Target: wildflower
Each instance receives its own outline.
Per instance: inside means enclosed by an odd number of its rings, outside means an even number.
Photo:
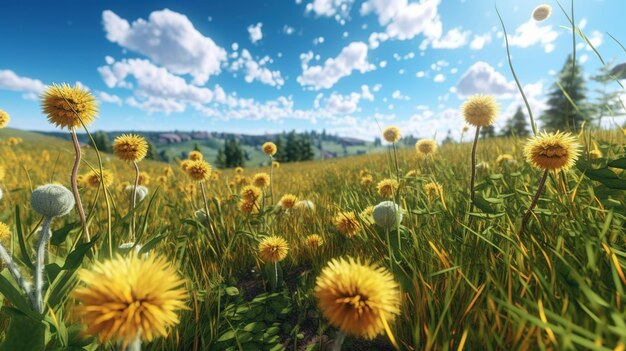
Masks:
[[[280,163],[277,161],[273,161],[272,164],[272,168],[277,169],[280,167]]]
[[[498,106],[495,100],[492,96],[477,95],[469,98],[462,106],[462,110],[464,118],[467,123],[477,127],[485,127],[490,125],[495,121],[498,111]]]
[[[417,151],[421,154],[425,156],[428,155],[433,154],[435,153],[437,149],[437,142],[431,139],[421,139],[416,142],[415,147]]]
[[[413,178],[418,176],[420,174],[419,170],[414,170],[416,169],[412,170],[411,170],[406,173],[405,177],[409,178]]]
[[[322,237],[316,234],[313,234],[306,237],[305,240],[307,247],[312,250],[316,249],[323,245],[324,241]]]
[[[533,10],[532,14],[532,18],[536,21],[540,22],[545,20],[550,17],[552,11],[552,7],[551,6],[546,4],[543,4],[538,6]]]
[[[361,225],[357,219],[354,212],[342,212],[337,215],[333,218],[333,223],[337,231],[349,237],[351,237],[355,235],[357,231],[361,230]]]
[[[368,186],[373,182],[373,177],[370,175],[366,175],[362,177],[361,176],[360,184],[367,187]]]
[[[434,182],[429,182],[431,183],[428,183],[423,186],[423,190],[424,192],[430,200],[432,200],[440,196],[442,189],[441,185],[438,184]]]
[[[167,184],[168,180],[168,177],[164,175],[159,175],[161,176],[157,176],[156,180],[158,184],[164,185]]]
[[[235,169],[235,173],[238,175],[243,175],[244,171],[245,170],[241,167],[236,167]]]
[[[98,111],[98,107],[94,96],[87,90],[77,85],[72,87],[65,83],[60,85],[48,86],[42,97],[42,103],[43,111],[48,117],[48,121],[58,127],[71,129],[82,126],[81,122],[87,125],[91,124],[95,119]]]
[[[11,234],[10,228],[4,223],[2,222],[0,222],[0,244],[4,243],[6,244],[10,240]]]
[[[149,192],[148,188],[142,185],[138,185],[136,191],[136,201],[139,202],[143,201],[148,194]],[[128,195],[132,202],[132,197],[134,186],[130,185],[129,185],[125,187],[125,191]]]
[[[150,184],[151,178],[150,174],[146,172],[139,172],[139,185],[146,185]]]
[[[30,200],[33,209],[40,214],[46,217],[60,217],[69,213],[75,205],[75,201],[72,193],[68,189],[63,186],[54,184],[48,184],[37,187],[32,193]]]
[[[575,138],[569,133],[555,132],[557,133],[549,133],[543,132],[529,139],[524,149],[524,153],[528,161],[536,168],[543,170],[552,170],[556,171],[569,169],[574,165],[580,154],[580,145]]]
[[[393,197],[397,191],[399,187],[398,181],[394,179],[384,179],[377,184],[377,190],[380,195],[389,198]]]
[[[199,161],[203,160],[203,155],[200,151],[194,150],[190,152],[188,156],[188,159],[194,161]]]
[[[243,214],[250,214],[257,213],[259,208],[259,207],[256,201],[248,201],[244,199],[242,199],[239,203],[239,208]]]
[[[590,159],[599,159],[603,157],[603,156],[602,152],[598,149],[594,149],[589,152]]]
[[[86,176],[85,180],[88,186],[95,188],[99,187],[101,179],[103,179],[104,185],[107,187],[111,186],[113,182],[113,175],[109,170],[104,170],[102,176],[101,176],[99,171],[93,170]]]
[[[168,330],[180,322],[176,312],[187,308],[184,301],[187,297],[187,293],[182,286],[184,282],[173,267],[163,257],[138,257],[134,255],[123,257],[118,255],[114,258],[103,262],[98,262],[89,270],[82,269],[79,273],[79,278],[84,285],[75,290],[72,296],[80,302],[76,309],[77,314],[82,317],[87,328],[86,334],[97,335],[101,342],[121,340],[124,348],[138,338],[149,342],[158,337],[168,335]]]
[[[262,149],[265,154],[271,157],[272,157],[276,154],[277,150],[277,146],[272,142],[267,142],[262,145]]]
[[[363,221],[368,223],[369,224],[373,223],[374,221],[373,214],[374,206],[373,206],[369,205],[371,206],[366,207],[359,215],[362,220]]]
[[[169,177],[173,175],[173,169],[169,166],[167,166],[163,168],[163,172],[166,177]]]
[[[265,238],[260,242],[258,247],[259,253],[260,258],[264,261],[268,263],[274,263],[282,261],[286,257],[288,253],[289,247],[287,242],[281,237],[275,236],[271,236]]]
[[[180,167],[183,172],[186,172],[193,161],[191,160],[184,160],[180,163]]]
[[[10,118],[9,114],[5,111],[0,109],[0,129],[5,128],[8,124],[10,120]]]
[[[266,173],[262,172],[254,175],[252,179],[252,184],[255,186],[259,188],[265,188],[269,186],[270,184],[270,176]]]
[[[399,285],[395,282],[393,277],[385,268],[348,257],[347,261],[345,258],[332,259],[317,278],[314,293],[323,314],[330,324],[347,334],[368,339],[373,339],[384,332],[386,324],[392,322],[400,312],[400,294]]]
[[[257,187],[253,186],[246,186],[241,190],[240,195],[243,200],[250,202],[254,202],[258,200],[262,195],[262,194],[261,190]]]
[[[384,201],[376,205],[373,209],[373,219],[376,224],[384,229],[389,229],[396,228],[401,222],[403,218],[402,211],[398,205],[391,201]]]
[[[302,211],[314,212],[315,210],[315,205],[312,201],[308,200],[300,200],[295,203],[294,208],[294,209]]]
[[[292,194],[284,194],[280,200],[280,204],[283,209],[290,209],[294,207],[297,200],[296,196]]]
[[[132,162],[138,162],[142,160],[146,156],[148,149],[148,144],[146,140],[141,136],[133,134],[123,134],[115,139],[113,143],[113,150],[116,155],[122,160]]]
[[[384,139],[388,142],[393,143],[397,142],[401,137],[400,129],[398,127],[394,126],[388,126],[390,127],[386,127],[383,131],[383,135]]]
[[[515,162],[513,161],[515,161],[512,155],[508,154],[502,154],[497,157],[496,162],[498,165],[502,165],[504,163],[510,164]]]
[[[211,170],[209,163],[201,160],[196,161],[191,161],[188,166],[186,172],[187,174],[192,180],[200,182],[203,181],[208,180],[210,176]]]

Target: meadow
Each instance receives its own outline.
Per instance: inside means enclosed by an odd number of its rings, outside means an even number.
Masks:
[[[3,350],[93,350],[128,346],[120,339],[102,339],[85,332],[85,321],[78,312],[75,291],[82,284],[78,273],[112,257],[164,257],[183,280],[184,306],[176,312],[180,319],[167,330],[167,336],[142,343],[148,350],[332,350],[344,333],[322,316],[315,294],[316,279],[332,258],[355,257],[389,271],[400,290],[397,316],[371,338],[348,333],[342,349],[354,350],[568,349],[623,350],[626,337],[623,305],[626,256],[624,245],[624,196],[619,178],[608,181],[597,173],[623,171],[623,132],[582,132],[576,137],[583,146],[577,169],[551,173],[525,231],[519,232],[522,216],[529,206],[542,173],[527,163],[522,152],[525,140],[514,138],[480,140],[478,145],[474,208],[471,213],[469,184],[471,143],[448,143],[425,157],[413,149],[388,149],[388,153],[295,164],[281,164],[271,170],[271,187],[262,188],[257,210],[246,211],[241,205],[248,193],[242,191],[260,171],[270,174],[270,168],[213,171],[206,180],[194,181],[179,166],[141,160],[141,184],[150,190],[131,212],[127,188],[134,180],[134,166],[108,154],[101,155],[105,182],[88,174],[99,169],[95,149],[85,148],[78,185],[92,236],[88,242],[76,211],[53,220],[44,280],[44,311],[35,312],[6,268],[0,277],[3,305],[0,323]],[[2,195],[0,218],[11,230],[2,242],[23,271],[32,267],[42,216],[29,205],[32,191],[42,184],[59,184],[68,188],[74,152],[70,142],[5,128],[1,132]],[[391,198],[402,210],[401,224],[384,227],[375,223],[371,207]],[[283,259],[273,264],[259,252],[259,242],[272,235],[283,238],[289,248]],[[392,196],[382,196],[376,185],[384,179],[400,181]],[[294,207],[275,205],[286,193],[295,196]],[[353,213],[353,227],[340,224],[342,214]],[[131,241],[132,216],[136,217],[135,241]]]

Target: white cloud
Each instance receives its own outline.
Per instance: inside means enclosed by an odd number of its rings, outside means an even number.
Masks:
[[[306,5],[306,12],[314,12],[317,16],[332,17],[336,20],[340,22],[348,18],[354,0],[314,0],[314,1]]]
[[[318,45],[324,43],[325,39],[323,36],[318,37],[314,38],[313,43],[314,45]]]
[[[361,98],[365,100],[372,101],[374,101],[374,96],[371,92],[368,85],[362,85],[361,88]],[[377,86],[375,86],[373,90],[375,92],[379,90],[380,89],[376,90]]]
[[[26,77],[18,76],[14,71],[10,70],[0,70],[0,89],[10,90],[15,91],[38,95],[45,90],[45,84],[39,80]]]
[[[172,72],[178,74],[190,74],[194,79],[194,84],[205,84],[211,75],[219,75],[221,63],[226,60],[226,51],[215,43],[212,39],[201,34],[185,15],[167,9],[152,12],[147,21],[140,18],[131,24],[108,9],[102,12],[102,16],[104,28],[108,40],[118,44],[124,48],[143,54],[156,63],[164,66]]]
[[[287,25],[284,25],[283,28],[283,33],[285,33],[287,35],[292,35],[295,31],[296,30],[292,27]]]
[[[303,86],[313,90],[327,89],[336,84],[339,80],[352,74],[354,70],[364,73],[375,69],[374,65],[369,63],[367,59],[368,49],[366,44],[362,42],[353,42],[343,48],[341,52],[337,57],[327,59],[323,65],[309,66],[309,63],[313,56],[312,52],[301,55],[302,69],[303,71],[301,75],[297,77],[297,81]]]
[[[473,39],[470,44],[469,48],[472,50],[479,50],[483,49],[485,45],[489,44],[492,40],[491,32],[490,34],[489,32],[482,35],[474,35]]]
[[[350,114],[357,111],[358,105],[361,96],[357,93],[352,93],[348,95],[343,95],[332,93],[326,103],[326,109],[329,113],[336,114]]]
[[[395,90],[392,94],[392,99],[400,100],[404,100],[406,101],[410,100],[410,97],[403,95],[399,90]]]
[[[250,83],[256,80],[266,85],[275,86],[279,88],[285,84],[280,71],[272,71],[264,66],[272,60],[267,56],[266,56],[257,62],[252,57],[248,50],[243,49],[237,59],[230,64],[230,69],[235,72],[242,69],[246,70],[244,78],[246,82]]]
[[[591,35],[587,36],[587,38],[593,47],[597,49],[603,42],[603,35],[601,32],[597,31],[592,31]],[[583,48],[588,51],[592,51],[593,50],[591,46],[586,43],[585,41],[581,41],[576,45],[577,50],[582,50]]]
[[[488,94],[496,96],[503,96],[514,93],[517,91],[514,83],[507,81],[505,77],[486,62],[482,61],[478,61],[471,66],[461,77],[457,84],[457,94],[462,97],[477,94]]]
[[[213,101],[213,93],[210,89],[189,84],[184,79],[169,72],[165,68],[156,66],[146,59],[126,59],[104,66],[97,68],[106,84],[109,88],[117,87],[130,88],[133,84],[131,77],[136,85],[134,91],[136,98],[127,102],[130,106],[142,108],[149,112],[160,111],[167,113],[174,112],[181,112],[184,108],[185,103],[190,102],[205,104]]]
[[[426,48],[425,43],[431,42],[432,47],[436,49],[454,49],[462,46],[466,44],[471,31],[463,31],[459,28],[454,28],[447,32],[446,35],[439,38],[436,38],[431,40],[427,39],[420,45],[420,49],[425,50]]]
[[[508,39],[511,46],[515,46],[523,48],[529,47],[538,44],[542,46],[547,54],[555,49],[554,42],[560,34],[552,29],[552,25],[540,25],[539,22],[530,19],[521,25],[516,29],[514,34],[510,34]]]
[[[443,26],[438,11],[438,6],[441,0],[423,0],[418,3],[409,3],[408,0],[367,0],[362,5],[360,11],[362,15],[366,15],[370,13],[374,13],[378,15],[378,21],[381,26],[385,26],[385,33],[373,33],[370,37],[369,42],[371,48],[376,48],[380,42],[390,39],[404,40],[408,40],[413,38],[420,34],[424,34],[431,41],[440,39],[443,33]],[[453,32],[452,36],[457,33]]]
[[[445,81],[446,78],[444,74],[440,73],[434,77],[433,81],[437,83],[441,83]]]
[[[118,96],[114,94],[110,94],[106,92],[100,92],[98,93],[98,97],[100,101],[113,104],[120,106],[122,105],[122,99]]]
[[[263,38],[262,27],[262,23],[260,22],[255,25],[251,25],[247,27],[247,29],[249,33],[250,39],[253,44],[259,41]]]

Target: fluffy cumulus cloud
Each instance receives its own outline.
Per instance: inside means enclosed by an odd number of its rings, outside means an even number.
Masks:
[[[258,81],[264,84],[279,88],[285,84],[280,71],[273,71],[265,66],[273,61],[267,56],[258,61],[255,61],[247,49],[242,49],[241,54],[233,55],[238,57],[230,64],[230,69],[235,72],[241,70],[245,71],[245,76],[244,78],[246,82],[251,83],[254,81]]]
[[[185,15],[166,9],[152,12],[147,20],[139,19],[131,23],[109,10],[103,11],[102,18],[107,40],[118,44],[124,48],[144,55],[156,63],[162,65],[172,72],[178,74],[189,74],[194,78],[192,83],[201,85],[206,83],[211,75],[216,75],[220,73],[221,63],[227,59],[226,51],[212,40],[199,32]]]
[[[118,96],[114,94],[110,94],[102,91],[97,94],[99,100],[106,103],[114,104],[120,106],[122,105],[122,99]]]
[[[454,28],[449,31],[444,35],[440,37],[436,37],[431,39],[425,39],[420,46],[420,49],[425,50],[430,43],[432,48],[439,49],[454,49],[463,46],[468,42],[468,38],[471,33],[470,31],[463,31],[459,28]]]
[[[302,73],[297,79],[298,83],[307,88],[313,90],[327,89],[336,84],[339,80],[352,74],[353,70],[363,73],[376,69],[374,65],[368,62],[368,48],[366,44],[362,42],[353,42],[343,48],[337,57],[327,59],[323,65],[310,66],[309,63],[313,56],[312,52],[301,55]]]
[[[247,27],[250,39],[253,44],[259,41],[263,38],[262,27],[262,22],[261,24],[260,22],[255,25],[251,25]]]
[[[42,93],[45,88],[45,84],[39,80],[21,76],[17,75],[14,71],[10,70],[0,70],[0,89],[12,90],[13,91],[23,92],[27,94],[38,94]]]
[[[178,112],[184,111],[185,103],[196,103],[207,104],[213,100],[213,93],[210,89],[189,84],[184,79],[169,72],[164,67],[159,67],[144,59],[125,59],[117,62],[109,60],[107,65],[97,68],[106,85],[110,88],[134,88],[134,92],[137,98],[127,101],[130,106],[142,108],[150,112],[160,111],[165,113]]]
[[[372,13],[377,15],[379,24],[385,27],[385,32],[381,33],[374,33],[370,36],[369,41],[372,48],[376,48],[380,43],[389,39],[406,40],[412,39],[418,35],[423,34],[426,38],[425,46],[431,43],[437,43],[441,48],[450,47],[457,47],[464,44],[468,33],[452,30],[442,37],[443,33],[443,26],[438,11],[438,6],[441,0],[423,0],[420,2],[409,3],[408,0],[367,0],[361,6],[360,11],[363,16]]]
[[[456,86],[456,91],[459,96],[464,97],[476,94],[488,94],[500,97],[509,96],[517,91],[514,83],[509,81],[500,73],[487,63],[483,61],[478,61],[471,66],[460,78]]]
[[[511,46],[515,46],[524,48],[539,44],[544,49],[547,54],[553,51],[555,47],[554,42],[558,37],[559,33],[554,30],[551,25],[542,25],[538,22],[530,19],[518,27],[513,34],[510,34],[508,39]]]
[[[474,35],[472,40],[470,43],[469,48],[472,50],[480,50],[482,49],[493,40],[492,39],[491,33],[484,33],[486,34],[478,35]]]
[[[354,2],[354,0],[315,0],[306,5],[306,13],[311,12],[318,16],[332,17],[341,22],[349,17],[349,13]]]

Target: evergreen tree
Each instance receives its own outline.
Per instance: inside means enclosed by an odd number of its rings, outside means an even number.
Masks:
[[[108,133],[102,131],[98,131],[94,133],[93,134],[93,141],[100,152],[109,152],[112,150],[110,141]],[[92,142],[90,140],[89,144],[93,147],[94,146]]]
[[[300,146],[300,160],[304,161],[313,160],[314,156],[314,154],[312,144],[310,138],[306,137],[305,137],[301,139]]]
[[[480,130],[480,134],[482,137],[483,138],[492,138],[496,136],[494,125],[493,127],[493,124],[485,127],[482,127]]]
[[[217,156],[215,162],[215,163],[218,168],[225,168],[226,166],[226,160],[225,156],[224,149],[220,148],[219,147]]]
[[[578,130],[584,121],[588,120],[589,109],[585,102],[586,99],[585,84],[580,64],[576,64],[574,69],[573,60],[571,55],[569,55],[557,78],[558,84],[556,82],[548,96],[548,108],[542,117],[544,124],[544,128],[548,130]],[[567,96],[563,93],[567,92]]]
[[[299,138],[293,130],[288,134],[285,149],[285,157],[287,162],[299,161],[301,153],[300,147],[300,143]]]
[[[225,159],[225,167],[236,167],[244,165],[244,161],[243,152],[239,143],[235,137],[230,137],[225,143],[224,153]]]
[[[198,143],[194,143],[194,149],[192,150],[197,151],[201,152],[199,151],[201,151],[199,147]]]
[[[147,140],[148,146],[147,154],[146,155],[145,159],[156,160],[157,158],[157,150],[154,144],[149,140]]]
[[[274,160],[275,159],[279,162],[286,162],[286,156],[284,139],[279,135],[277,135],[274,141],[275,144],[277,148],[277,152],[274,156]]]
[[[450,128],[447,133],[446,138],[443,140],[442,144],[445,144],[454,143],[454,139],[452,138],[452,134]]]
[[[599,83],[600,87],[594,90],[594,91],[598,97],[593,106],[593,114],[596,119],[598,119],[598,127],[601,123],[601,119],[604,117],[613,117],[624,113],[624,107],[621,102],[620,97],[620,90],[609,90],[608,85],[618,78],[613,71],[612,65],[611,63],[600,68],[598,74],[592,77],[595,82]]]
[[[510,136],[527,137],[530,133],[528,127],[528,122],[525,115],[522,110],[522,106],[518,106],[518,107],[515,113],[511,118],[507,120],[506,124],[502,131],[502,135],[506,136]]]

